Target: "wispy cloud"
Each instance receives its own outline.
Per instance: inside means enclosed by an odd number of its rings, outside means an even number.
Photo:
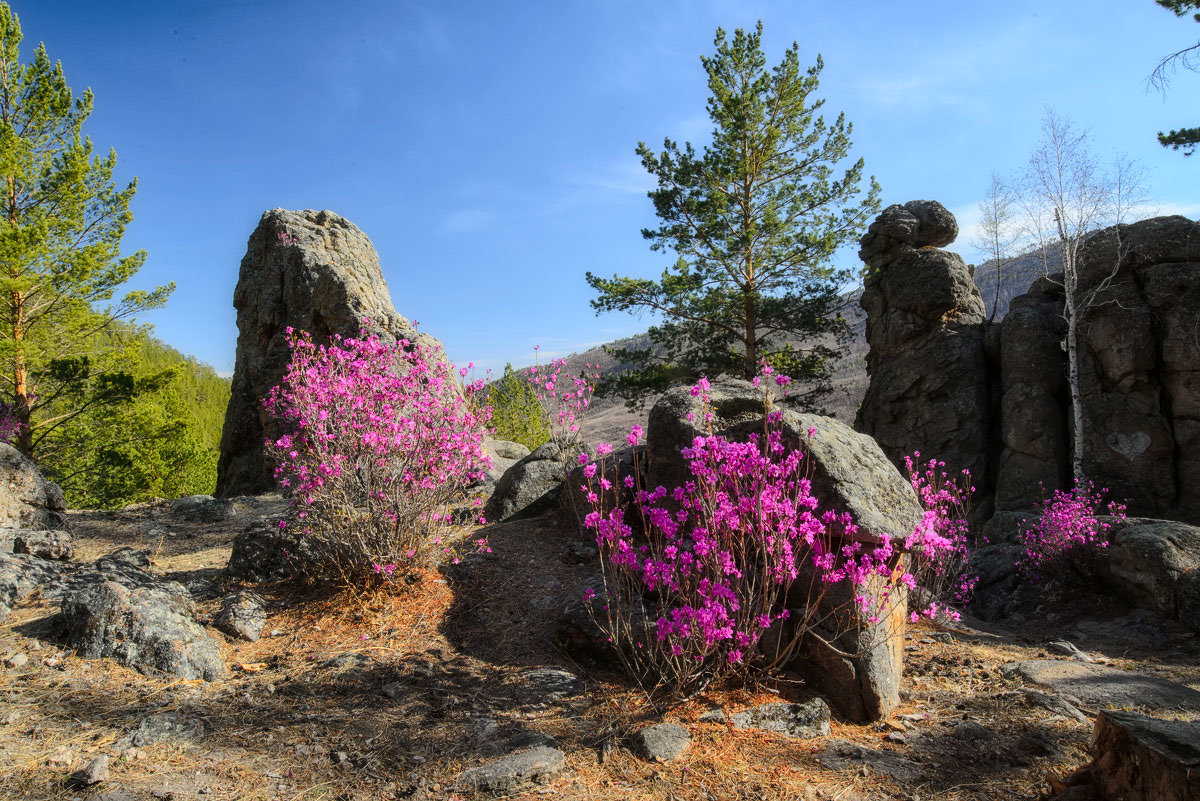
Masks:
[[[467,208],[454,211],[445,215],[435,228],[439,235],[450,235],[474,232],[482,230],[490,226],[494,219],[494,215],[487,211],[475,208]]]
[[[1032,23],[1023,21],[1005,30],[980,31],[972,38],[961,37],[952,45],[934,41],[912,44],[912,49],[893,53],[887,61],[861,73],[856,82],[859,92],[878,106],[891,111],[927,112],[931,109],[959,106],[982,110],[987,107],[986,93],[979,91],[980,85],[1009,79],[1022,70],[1022,64],[1036,63],[1044,66],[1045,58],[1037,32]]]

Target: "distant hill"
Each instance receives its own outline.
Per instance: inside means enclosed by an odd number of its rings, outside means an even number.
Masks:
[[[867,345],[865,335],[866,315],[858,304],[861,288],[847,294],[843,312],[853,331],[853,338],[845,355],[835,364],[832,379],[834,392],[824,403],[834,417],[851,425],[869,381],[865,368]],[[989,315],[997,301],[997,286],[999,286],[998,309],[994,319],[1000,320],[1007,312],[1011,300],[1026,291],[1033,280],[1056,267],[1052,253],[1045,259],[1039,249],[1005,262],[1003,271],[998,271],[994,260],[975,267],[975,279]],[[587,442],[618,442],[627,434],[632,424],[644,424],[649,409],[657,398],[651,396],[639,410],[628,410],[620,397],[594,400],[584,427]],[[566,358],[566,370],[573,375],[583,372],[587,364],[593,365],[591,372],[608,375],[627,367],[604,350],[604,344]],[[643,334],[608,343],[608,347],[635,349],[652,346],[648,336]]]

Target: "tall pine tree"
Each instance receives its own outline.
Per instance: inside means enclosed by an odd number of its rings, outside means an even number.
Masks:
[[[116,321],[164,304],[174,284],[147,291],[131,291],[114,303],[116,290],[136,273],[146,259],[143,251],[122,257],[118,248],[130,219],[129,204],[136,191],[136,179],[123,189],[114,188],[115,150],[102,157],[94,154],[91,141],[82,136],[82,126],[92,110],[93,96],[89,89],[77,100],[66,82],[60,62],[52,65],[43,44],[38,46],[30,63],[20,63],[21,26],[7,3],[0,3],[0,389],[16,432],[14,445],[32,457],[44,438],[79,415],[104,406],[129,402],[137,388],[132,376],[87,344]]]
[[[776,68],[769,68],[762,47],[762,22],[753,31],[715,32],[716,54],[702,59],[711,95],[706,106],[713,125],[712,141],[699,155],[689,142],[680,147],[668,138],[661,154],[640,143],[637,150],[645,169],[657,179],[658,187],[650,193],[661,226],[643,231],[653,250],[673,250],[679,258],[658,279],[586,276],[598,295],[591,305],[598,311],[657,312],[663,321],[648,330],[655,347],[639,351],[617,350],[613,354],[635,366],[616,376],[609,388],[631,400],[678,380],[726,372],[751,377],[762,359],[807,384],[806,402],[812,407],[827,390],[831,363],[849,329],[839,312],[842,301],[839,292],[851,274],[829,264],[837,248],[857,237],[879,207],[879,188],[872,177],[862,198],[863,160],[847,165],[852,127],[840,113],[831,125],[819,113],[824,101],[815,97],[823,62],[802,70],[795,42]]]

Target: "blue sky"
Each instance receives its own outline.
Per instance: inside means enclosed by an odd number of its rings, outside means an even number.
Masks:
[[[854,126],[855,153],[882,185],[884,204],[921,198],[941,200],[968,227],[992,172],[1011,173],[1025,165],[1047,105],[1091,131],[1098,153],[1130,153],[1146,168],[1151,199],[1161,210],[1200,215],[1200,159],[1162,150],[1153,139],[1156,131],[1200,123],[1200,74],[1181,72],[1165,96],[1147,88],[1146,77],[1162,55],[1200,40],[1200,24],[1175,17],[1149,0],[1001,2],[624,2],[617,0],[518,2],[134,0],[12,0],[24,31],[23,59],[42,40],[76,92],[92,87],[96,108],[85,130],[100,150],[117,149],[120,180],[140,180],[124,248],[148,250],[148,261],[132,286],[177,282],[169,307],[145,316],[164,341],[226,372],[232,370],[236,336],[232,296],[247,239],[265,208],[327,208],[344,215],[367,233],[377,247],[396,308],[443,341],[452,359],[494,368],[531,361],[534,344],[551,353],[567,353],[646,329],[648,319],[592,312],[584,273],[658,275],[669,257],[650,252],[639,231],[654,222],[647,180],[633,152],[639,139],[658,147],[665,136],[703,144],[711,127],[703,109],[708,92],[698,56],[711,52],[714,28],[750,27],[761,17],[771,64],[796,40],[803,61],[825,60],[821,91],[829,117],[843,110]],[[970,261],[977,257],[961,236],[956,248]]]

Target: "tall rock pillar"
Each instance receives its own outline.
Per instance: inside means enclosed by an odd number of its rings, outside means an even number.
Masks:
[[[275,435],[261,402],[281,380],[290,355],[285,333],[288,326],[311,333],[317,342],[328,342],[330,335],[358,336],[363,329],[363,320],[369,320],[367,331],[385,338],[419,338],[414,326],[394,310],[374,246],[363,232],[347,220],[330,211],[275,209],[265,212],[249,240],[234,294],[238,331],[235,370],[222,435],[216,494],[222,497],[265,492],[275,487],[273,469],[264,450],[265,437]],[[437,342],[422,334],[420,339]]]
[[[990,512],[988,451],[991,420],[988,365],[984,345],[986,327],[984,305],[969,268],[957,254],[940,249],[954,241],[959,231],[954,216],[936,201],[913,201],[884,209],[861,240],[860,256],[869,268],[860,304],[868,314],[866,329],[870,383],[854,424],[856,429],[873,437],[891,460],[899,466],[905,456],[919,450],[923,461],[934,457],[945,462],[949,470],[969,469],[980,492],[976,496],[976,511],[983,516]]]

